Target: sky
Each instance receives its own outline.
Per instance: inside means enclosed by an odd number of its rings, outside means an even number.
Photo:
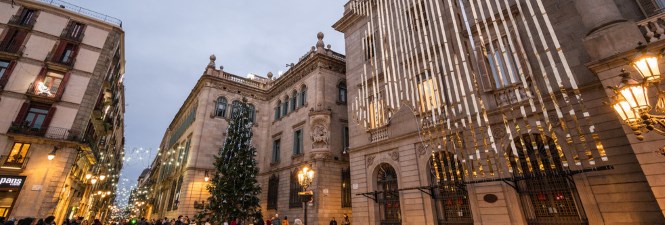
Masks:
[[[325,35],[324,42],[331,45],[333,50],[344,53],[344,36],[330,27],[343,15],[343,5],[348,1],[344,0],[200,0],[185,1],[165,0],[64,0],[70,3],[101,13],[121,19],[125,33],[125,89],[126,93],[125,132],[125,160],[121,177],[121,189],[134,185],[140,172],[151,164],[166,129],[209,62],[209,55],[216,54],[216,66],[224,65],[224,71],[239,75],[245,75],[251,73],[265,76],[269,72],[276,74],[281,70],[286,71],[285,64],[294,63],[316,43],[316,34],[322,31]]]

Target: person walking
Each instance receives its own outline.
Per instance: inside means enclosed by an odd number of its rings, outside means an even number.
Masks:
[[[344,214],[344,218],[342,224],[343,225],[349,225],[351,224],[349,218],[347,214]]]

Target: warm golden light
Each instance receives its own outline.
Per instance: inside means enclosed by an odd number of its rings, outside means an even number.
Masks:
[[[632,65],[645,80],[649,82],[656,82],[661,80],[661,74],[658,63],[658,57],[651,53],[646,53],[631,63]]]
[[[204,177],[205,182],[208,182],[210,178],[207,176]]]
[[[55,157],[55,155],[50,154],[47,156],[48,160],[53,160]]]
[[[85,179],[90,179],[92,176],[93,175],[89,173],[85,175]]]
[[[623,100],[620,101],[613,104],[613,107],[618,114],[620,115],[621,119],[627,123],[632,123],[638,120],[638,115],[634,112],[630,106],[627,101]]]
[[[99,176],[99,180],[101,180],[101,181],[105,180],[106,176],[102,174],[102,175]]]
[[[94,177],[90,180],[91,184],[95,184],[97,182],[97,178],[95,177]]]
[[[647,88],[632,78],[624,77],[618,89],[619,92],[630,106],[634,110],[644,110],[650,108],[649,103],[648,97]]]
[[[101,195],[102,193],[101,189],[100,191],[97,192],[98,195]]]

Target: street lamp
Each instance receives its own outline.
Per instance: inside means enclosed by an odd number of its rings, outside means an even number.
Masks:
[[[306,225],[307,223],[307,202],[311,201],[313,195],[313,191],[307,191],[307,189],[312,183],[314,176],[314,171],[308,168],[309,167],[305,167],[300,171],[299,171],[297,175],[298,177],[298,181],[301,186],[303,189],[303,191],[298,193],[304,205],[304,224]]]
[[[642,52],[630,63],[643,80],[639,81],[631,77],[629,72],[624,69],[620,75],[623,78],[617,87],[608,87],[615,92],[614,102],[611,104],[613,109],[617,112],[622,120],[632,129],[638,140],[644,140],[643,134],[653,131],[661,135],[665,136],[665,91],[663,91],[661,85],[662,75],[659,66],[659,56],[645,51],[645,46],[640,44],[638,48]],[[657,100],[655,107],[653,107],[649,100],[649,89],[656,88]],[[665,147],[664,147],[655,152],[665,156]]]
[[[54,146],[52,151],[48,154],[47,159],[50,161],[54,159],[55,157],[56,152],[57,148],[57,147]]]
[[[210,178],[208,174],[208,173],[207,169],[205,172],[204,179],[205,182],[208,182]]]

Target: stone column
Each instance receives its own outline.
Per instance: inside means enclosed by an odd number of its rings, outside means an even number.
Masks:
[[[583,41],[587,51],[593,61],[615,55],[615,54],[631,50],[638,46],[638,42],[646,43],[645,39],[640,31],[634,21],[627,21],[621,14],[616,4],[613,0],[575,0],[575,6],[588,32]]]

